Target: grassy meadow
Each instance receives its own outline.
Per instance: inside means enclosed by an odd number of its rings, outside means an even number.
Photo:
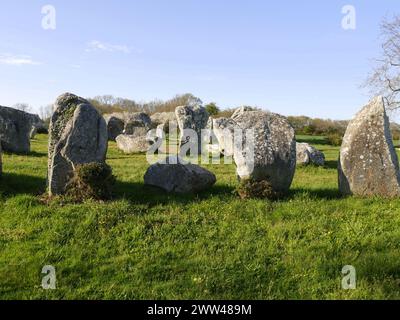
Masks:
[[[143,176],[148,166],[145,155],[125,155],[118,151],[114,143],[109,143],[108,162],[112,167],[117,180],[115,200],[104,203],[91,201],[81,204],[72,204],[59,200],[46,204],[41,201],[41,194],[45,191],[47,162],[47,135],[39,135],[32,142],[32,153],[28,156],[3,154],[3,176],[0,182],[0,299],[400,299],[400,200],[341,198],[337,188],[337,161],[339,148],[328,145],[323,137],[300,136],[297,140],[309,142],[324,152],[327,157],[326,168],[301,167],[297,170],[290,194],[286,199],[274,202],[258,200],[241,200],[233,193],[237,184],[234,165],[210,165],[204,166],[217,175],[218,182],[213,188],[203,194],[182,196],[165,194],[143,185]],[[346,291],[341,288],[342,268],[346,265],[353,265],[357,271],[357,290]],[[41,270],[44,265],[52,265],[56,268],[57,290],[42,290],[41,285]]]

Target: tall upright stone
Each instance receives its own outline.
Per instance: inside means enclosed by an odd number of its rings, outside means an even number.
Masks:
[[[111,141],[115,141],[117,137],[123,133],[125,125],[124,120],[114,114],[109,114],[104,116],[105,121],[106,121],[108,132],[108,139]]]
[[[95,162],[104,164],[107,150],[107,128],[105,120],[91,104],[86,100],[69,93],[60,96],[55,103],[55,111],[51,119],[49,133],[49,150],[48,173],[48,190],[50,195],[63,194],[67,185],[71,178],[77,165]]]
[[[30,116],[32,126],[31,127],[30,138],[33,139],[36,135],[38,133],[42,133],[47,131],[46,126],[43,120],[36,114],[29,114],[28,112],[29,118]]]
[[[208,123],[209,115],[205,108],[196,104],[195,106],[185,106],[177,107],[175,112],[180,132],[180,144],[181,146],[187,143],[190,138],[185,132],[186,129],[191,129],[196,133],[197,137],[198,151],[201,155],[201,148],[202,144],[201,135],[201,131],[206,128]]]
[[[4,107],[0,107],[0,139],[3,149],[4,150],[13,153],[30,153],[30,137],[32,126],[32,121],[31,117],[28,113],[18,110],[12,108]]]
[[[108,139],[111,141],[115,141],[118,136],[122,134],[130,135],[135,136],[141,136],[146,135],[151,128],[152,123],[150,117],[146,113],[140,112],[115,112],[117,113],[108,114],[104,115],[107,124],[108,134]]]
[[[3,172],[2,159],[2,153],[1,142],[0,145],[0,177],[1,177]]]
[[[151,130],[151,128],[152,124],[151,119],[147,114],[142,112],[137,112],[139,113],[125,113],[125,126],[124,131],[123,133],[127,135],[140,136],[146,135],[149,130]]]
[[[231,157],[234,153],[233,146],[233,136],[236,125],[235,121],[229,118],[220,118],[216,119],[213,119],[213,125],[212,123],[213,132],[218,142],[219,146],[219,151],[227,157]]]
[[[241,180],[250,180],[258,182],[267,181],[274,191],[280,193],[284,193],[288,191],[290,187],[295,173],[296,165],[296,142],[294,130],[286,118],[278,114],[254,109],[248,107],[244,107],[237,110],[231,118],[235,130],[240,129],[243,131],[242,136],[242,141],[236,141],[236,133],[234,144],[234,158],[237,168],[237,173]],[[253,135],[248,136],[245,130],[253,130]],[[227,127],[232,127],[231,123]]]
[[[390,130],[390,123],[386,113],[384,101],[382,97],[376,97],[356,115],[349,125],[346,132],[340,152],[340,156],[338,169],[339,177],[339,186],[340,192],[344,195],[369,196],[379,196],[391,198],[400,196],[400,182],[399,161],[394,147]]]

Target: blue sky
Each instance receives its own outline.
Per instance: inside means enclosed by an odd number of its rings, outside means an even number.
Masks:
[[[283,0],[279,1],[243,0],[108,0],[46,0],[0,0],[0,105],[12,105],[19,102],[30,103],[37,111],[41,105],[52,103],[59,94],[68,91],[86,97],[108,94],[144,101],[157,98],[167,99],[179,93],[191,92],[207,102],[214,101],[223,107],[234,107],[242,105],[255,105],[286,115],[306,115],[337,119],[348,119],[369,100],[368,94],[360,85],[372,67],[372,59],[380,53],[379,24],[384,16],[400,12],[400,0],[360,1]],[[357,17],[356,30],[345,30],[341,27],[342,7],[349,4],[355,6]],[[56,10],[56,30],[42,29],[42,6],[52,4]]]

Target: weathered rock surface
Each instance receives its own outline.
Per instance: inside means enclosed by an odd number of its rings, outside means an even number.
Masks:
[[[29,114],[25,112],[11,108],[5,107],[0,106],[0,140],[2,145],[2,149],[9,152],[14,153],[30,153],[30,136],[32,127],[31,118]]]
[[[234,159],[237,166],[237,172],[240,179],[258,181],[267,181],[271,186],[275,192],[284,193],[289,189],[293,179],[296,167],[296,143],[294,130],[285,117],[274,113],[261,111],[245,107],[237,110],[231,118],[239,129],[245,130],[254,129],[254,140],[249,138],[244,131],[242,141],[234,141]],[[252,155],[252,147],[254,147],[254,158]]]
[[[107,128],[105,120],[91,104],[84,99],[69,93],[60,96],[55,103],[55,111],[51,119],[49,133],[49,151],[48,174],[48,190],[50,195],[64,194],[67,183],[71,178],[77,165],[95,162],[104,163],[105,161],[107,149]]]
[[[139,112],[140,113],[121,112],[119,113],[115,113],[104,115],[107,124],[109,140],[114,141],[119,135],[123,134],[137,136],[145,135],[151,128],[152,125],[150,117],[145,113]]]
[[[297,155],[297,164],[302,165],[310,165],[310,164],[318,166],[324,166],[325,164],[325,156],[323,153],[307,143],[297,143],[296,147]]]
[[[178,128],[178,124],[176,118],[176,116],[174,112],[162,112],[160,113],[156,113],[151,116],[152,128],[155,129],[155,128],[163,130],[166,133],[173,132],[177,132]]]
[[[207,127],[209,116],[205,108],[201,106],[180,106],[182,107],[177,107],[175,112],[178,124],[180,131],[180,146],[188,142],[189,138],[184,131],[186,129],[190,129],[195,131],[197,135],[198,152],[201,154],[201,147],[202,143],[201,136],[201,131]]]
[[[139,153],[143,153],[148,151],[150,147],[150,142],[147,140],[146,135],[134,136],[136,135],[128,135],[122,134],[124,135],[119,135],[116,139],[118,149],[122,151],[127,154]]]
[[[228,157],[233,156],[234,152],[233,143],[234,131],[237,125],[233,119],[225,118],[219,118],[217,119],[213,119],[213,132],[218,142],[221,153]]]
[[[43,120],[36,114],[29,114],[28,112],[28,114],[31,119],[32,127],[31,126],[30,138],[33,139],[39,131],[40,134],[41,133],[46,132],[47,130],[46,126]]]
[[[195,193],[206,190],[211,187],[216,183],[216,178],[214,174],[207,170],[199,166],[191,164],[183,164],[183,161],[176,157],[171,156],[164,161],[153,165],[149,167],[144,177],[144,181],[146,185],[154,186],[162,189],[167,192],[180,193]]]
[[[2,161],[2,153],[1,142],[0,145],[0,178],[2,175],[3,170]]]
[[[140,112],[142,113],[130,113],[126,114],[126,116],[124,134],[129,135],[139,136],[145,134],[150,130],[152,125],[150,117],[145,113]]]
[[[376,97],[356,115],[349,125],[346,132],[340,152],[340,156],[338,169],[339,175],[339,188],[342,194],[346,195],[367,196],[397,197],[400,196],[400,182],[399,161],[394,147],[390,130],[390,124],[386,112],[383,97]]]
[[[125,126],[124,120],[115,115],[111,114],[109,115],[105,115],[104,117],[107,125],[108,135],[108,139],[111,141],[115,141],[115,140],[119,135],[123,133]]]

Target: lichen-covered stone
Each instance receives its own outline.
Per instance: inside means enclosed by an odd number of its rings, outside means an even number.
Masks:
[[[1,177],[3,172],[2,159],[2,153],[1,142],[0,145],[0,177]]]
[[[144,181],[146,185],[154,186],[162,189],[167,192],[176,193],[195,193],[203,191],[213,186],[216,182],[216,178],[214,174],[207,170],[197,165],[191,164],[186,164],[179,158],[175,156],[171,156],[164,161],[155,164],[149,167],[144,177]]]
[[[128,112],[119,112],[115,113],[103,115],[107,124],[109,140],[114,141],[119,135],[123,134],[135,136],[145,135],[152,127],[152,123],[150,117],[146,113],[140,112],[134,112],[136,113]]]
[[[25,112],[11,108],[5,107],[0,106],[0,139],[2,146],[3,150],[13,153],[30,153],[30,137],[32,126],[31,118],[29,114]]]
[[[28,112],[28,115],[31,119],[32,126],[31,127],[30,135],[30,139],[33,139],[39,131],[40,134],[41,133],[46,132],[47,130],[46,126],[43,120],[36,114],[29,114]]]
[[[242,141],[234,140],[234,159],[237,166],[237,173],[241,180],[261,181],[266,180],[276,193],[284,193],[288,191],[292,182],[295,173],[296,165],[296,143],[294,130],[285,117],[274,113],[244,107],[237,110],[232,117],[236,127],[243,130],[243,137]],[[249,137],[244,130],[253,130],[254,134]],[[254,153],[252,157],[252,150]]]
[[[148,133],[147,132],[151,129],[152,123],[150,118],[146,113],[140,112],[138,113],[126,113],[125,116],[125,125],[124,134],[129,135],[143,135],[142,132]]]
[[[296,149],[297,151],[297,164],[300,165],[309,165],[311,164],[317,166],[324,166],[325,164],[325,156],[323,153],[307,143],[297,143]]]
[[[92,105],[84,99],[69,93],[66,93],[59,97],[55,104],[55,111],[50,121],[49,138],[48,188],[50,195],[63,194],[67,184],[71,178],[77,165],[85,164],[95,162],[104,164],[107,150],[107,127],[104,119]]]
[[[197,106],[183,106],[177,107],[175,112],[179,127],[180,131],[180,145],[184,144],[190,139],[185,133],[185,129],[190,129],[195,131],[197,135],[198,152],[201,154],[202,139],[201,135],[201,131],[207,127],[209,116],[205,108],[201,106],[195,105]]]
[[[123,120],[116,116],[111,114],[112,115],[105,115],[104,117],[106,121],[108,133],[108,139],[111,141],[115,141],[116,137],[123,133],[125,126],[125,124]]]
[[[160,129],[166,133],[174,133],[178,131],[178,124],[176,118],[175,112],[159,112],[161,113],[156,113],[152,115],[151,116],[152,128],[155,129]]]
[[[223,154],[227,157],[233,156],[234,152],[233,144],[234,130],[238,126],[233,119],[225,118],[219,118],[217,119],[213,119],[213,132],[217,140],[219,145],[220,151]]]
[[[128,135],[122,134],[124,135],[119,135],[116,139],[118,149],[122,151],[127,154],[139,153],[143,153],[148,151],[150,147],[150,143],[148,140],[146,135]]]
[[[339,175],[339,189],[343,195],[370,196],[379,196],[391,198],[400,196],[400,175],[398,158],[394,147],[390,130],[390,124],[386,112],[383,97],[376,97],[356,115],[349,125],[346,132],[340,152],[340,156],[338,169]]]

